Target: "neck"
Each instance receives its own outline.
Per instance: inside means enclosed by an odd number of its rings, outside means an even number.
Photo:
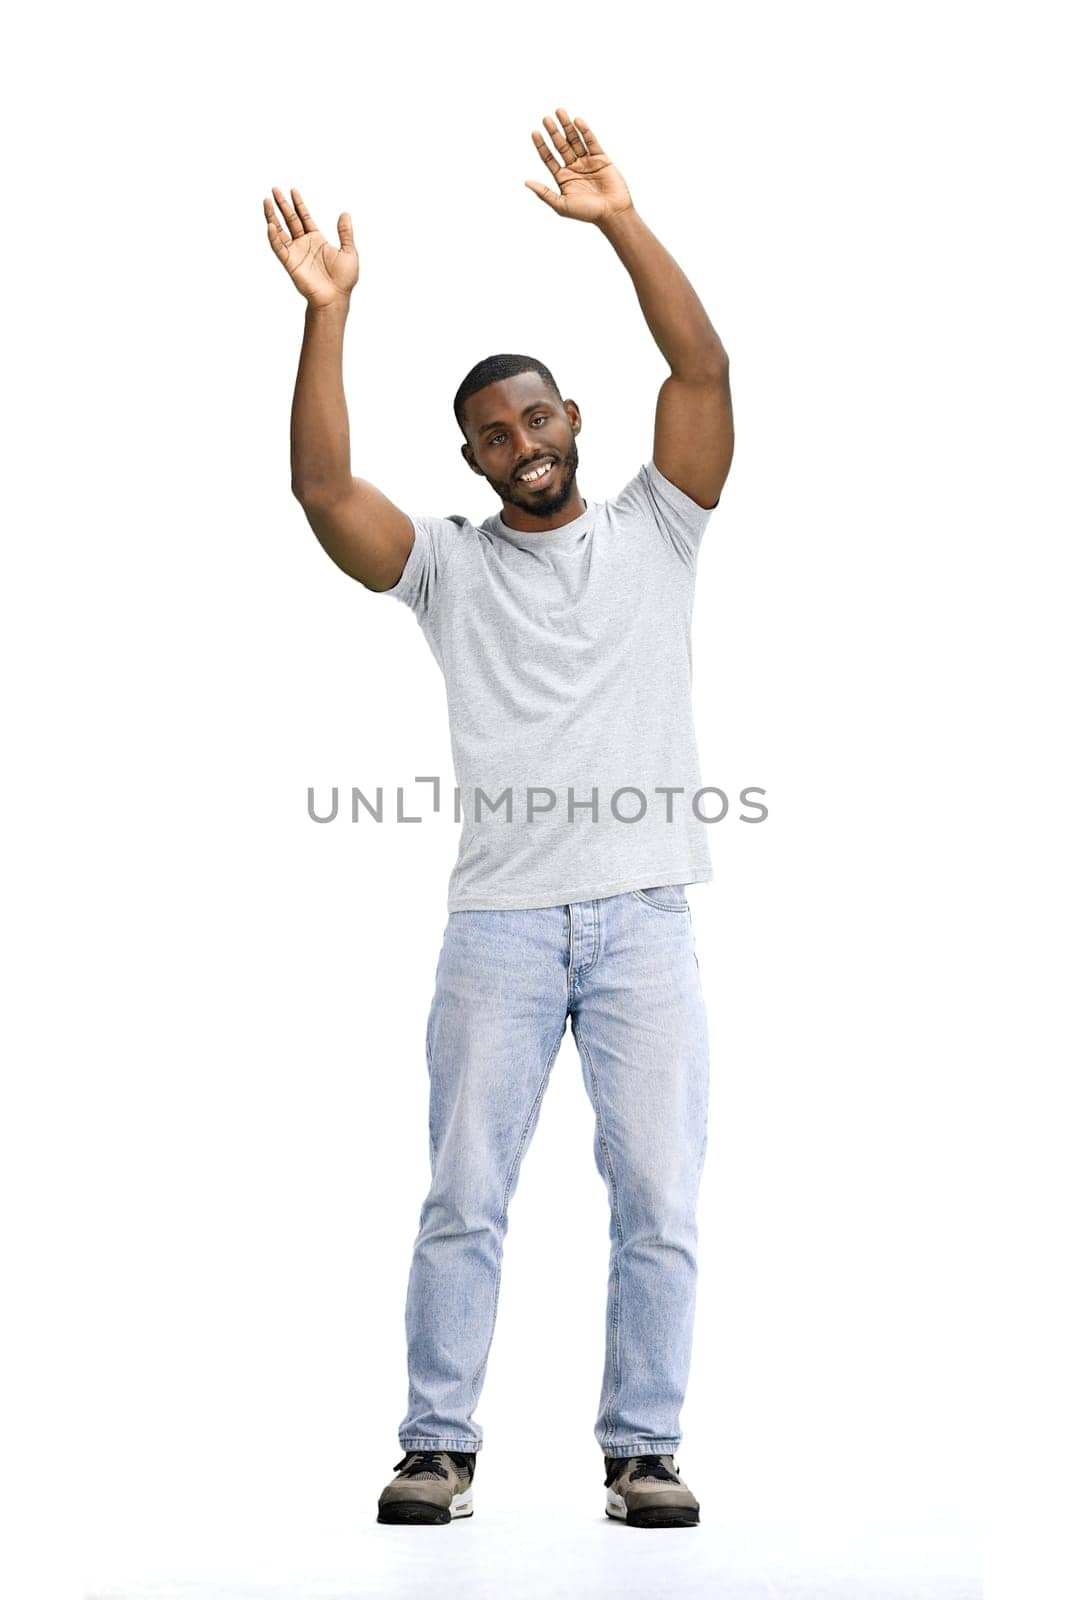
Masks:
[[[581,516],[588,509],[587,504],[578,492],[577,484],[573,484],[566,503],[556,511],[547,516],[536,516],[510,502],[503,502],[500,518],[504,526],[518,532],[528,533],[552,530],[563,526]]]

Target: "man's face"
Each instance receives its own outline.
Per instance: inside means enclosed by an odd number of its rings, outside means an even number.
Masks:
[[[532,516],[551,517],[563,507],[570,496],[579,463],[575,436],[581,425],[579,410],[570,399],[561,405],[536,372],[529,371],[487,386],[471,396],[466,405],[466,430],[469,442],[463,449],[464,457],[482,473],[503,502],[513,504]],[[548,462],[550,471],[534,481],[523,481],[521,475]]]

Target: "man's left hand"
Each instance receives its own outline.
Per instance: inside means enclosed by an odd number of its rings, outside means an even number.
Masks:
[[[556,107],[560,127],[548,115],[542,119],[560,158],[556,159],[540,132],[532,132],[532,138],[542,158],[560,188],[558,194],[543,184],[527,180],[526,185],[558,214],[575,219],[601,224],[616,214],[633,209],[630,193],[622,175],[600,146],[587,122],[580,118],[571,119],[563,107]]]

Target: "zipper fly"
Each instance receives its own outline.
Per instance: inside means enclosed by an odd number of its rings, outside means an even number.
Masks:
[[[570,956],[568,972],[569,985],[573,987],[573,981],[596,964],[600,948],[600,921],[598,904],[596,900],[569,903],[568,908],[570,939]]]

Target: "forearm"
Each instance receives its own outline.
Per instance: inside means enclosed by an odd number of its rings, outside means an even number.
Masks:
[[[322,310],[308,304],[291,415],[291,483],[293,492],[299,500],[349,486],[351,479],[349,423],[343,387],[342,364],[343,338],[349,303],[346,298]]]
[[[701,378],[724,371],[728,364],[728,356],[697,295],[682,270],[633,208],[598,224],[632,278],[640,305],[650,330],[674,377]]]

